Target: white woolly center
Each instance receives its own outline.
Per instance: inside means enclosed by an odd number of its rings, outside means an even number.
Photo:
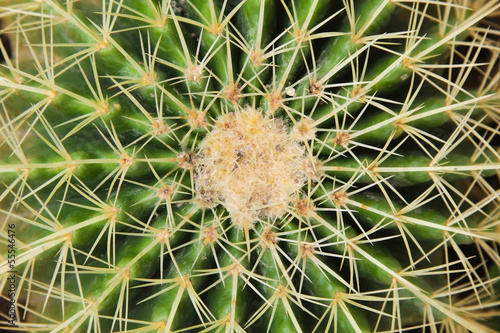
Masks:
[[[292,196],[301,189],[307,179],[306,168],[308,159],[303,145],[291,138],[287,127],[281,119],[267,118],[260,112],[250,108],[220,116],[213,129],[200,144],[195,166],[195,174],[196,188],[199,199],[207,205],[214,205],[221,203],[229,212],[234,223],[246,227],[260,218],[279,218],[285,213]]]

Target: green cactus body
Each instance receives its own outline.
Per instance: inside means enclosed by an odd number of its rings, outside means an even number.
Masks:
[[[498,275],[500,268],[499,109],[498,30],[487,21],[499,13],[500,4],[495,0],[404,1],[394,0],[331,1],[315,0],[122,0],[118,1],[0,0],[2,66],[0,70],[0,150],[1,204],[0,276],[4,306],[1,327],[20,332],[277,332],[496,332],[499,318]]]

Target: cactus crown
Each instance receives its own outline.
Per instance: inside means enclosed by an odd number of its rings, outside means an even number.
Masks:
[[[42,0],[6,1],[0,7],[3,64],[0,69],[0,148],[1,282],[3,296],[11,305],[1,326],[23,332],[389,332],[397,331],[492,332],[499,329],[499,153],[499,86],[497,25],[488,20],[499,13],[499,1],[324,0]]]
[[[276,219],[282,217],[286,211],[292,195],[297,194],[304,184],[306,179],[306,169],[309,164],[305,155],[304,147],[295,142],[287,131],[280,118],[265,118],[261,112],[249,107],[234,114],[222,115],[216,122],[214,128],[199,145],[199,151],[196,158],[195,169],[196,194],[204,201],[208,203],[215,203],[221,201],[235,223],[242,228],[251,228],[256,219]]]

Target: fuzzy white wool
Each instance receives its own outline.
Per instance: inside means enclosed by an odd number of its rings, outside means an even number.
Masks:
[[[282,119],[265,117],[261,112],[249,107],[245,109],[219,117],[213,129],[200,144],[195,168],[196,172],[196,187],[201,199],[208,203],[221,203],[226,208],[237,225],[245,226],[260,218],[279,218],[286,212],[292,196],[300,190],[307,180],[306,167],[308,158],[304,146],[292,138]]]

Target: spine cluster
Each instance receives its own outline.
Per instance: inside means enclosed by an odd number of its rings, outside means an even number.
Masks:
[[[414,1],[410,0],[182,0],[4,0],[0,6],[1,29],[0,104],[0,291],[6,304],[0,328],[21,332],[482,332],[500,332],[500,228],[500,143],[499,26],[494,22],[500,11],[499,0]]]

